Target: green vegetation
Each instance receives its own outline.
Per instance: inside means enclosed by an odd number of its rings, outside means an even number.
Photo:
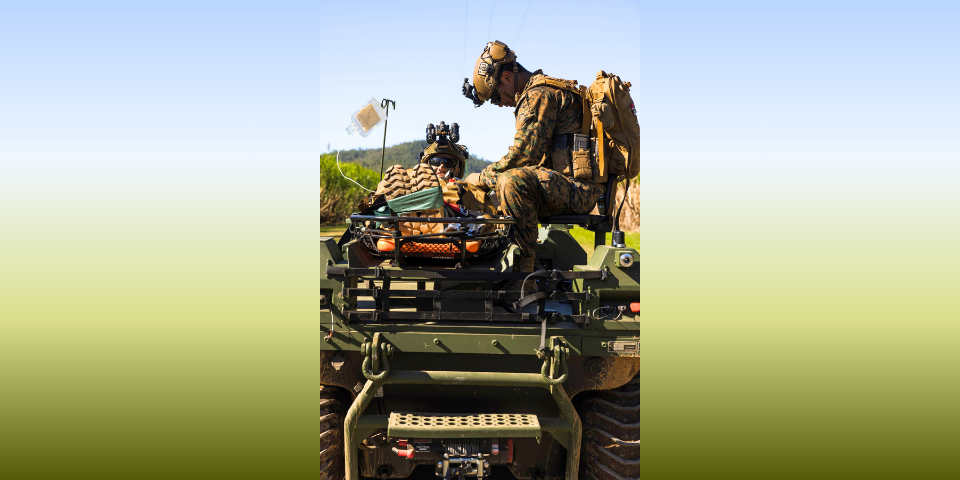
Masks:
[[[334,155],[321,155],[320,162],[320,221],[321,225],[342,223],[356,208],[357,202],[368,193],[359,186],[343,177],[338,169]],[[345,175],[367,188],[374,190],[379,182],[379,174],[373,171],[351,163],[345,163],[341,161],[340,167]]]
[[[594,251],[594,232],[585,229],[580,227],[576,227],[570,230],[571,234],[590,256]],[[625,244],[629,247],[639,250],[640,244],[640,232],[625,232]],[[611,234],[607,233],[607,243],[609,246],[611,239]]]
[[[394,145],[385,149],[383,165],[385,169],[398,163],[405,168],[412,168],[419,163],[421,149],[428,145],[422,140],[417,140]],[[372,148],[370,149],[361,149],[345,150],[340,152],[340,160],[342,166],[347,163],[357,165],[373,171],[379,176],[381,159],[381,148]],[[470,155],[467,161],[467,170],[466,174],[480,172],[489,162],[484,159]],[[336,151],[331,154],[336,156]]]

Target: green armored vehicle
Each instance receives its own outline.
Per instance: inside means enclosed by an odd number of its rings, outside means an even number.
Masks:
[[[427,471],[439,478],[488,478],[508,472],[518,479],[638,478],[639,470],[639,295],[638,251],[623,244],[623,232],[613,231],[613,246],[603,245],[613,226],[615,180],[610,179],[596,215],[565,215],[541,218],[537,262],[540,269],[532,274],[512,271],[516,246],[509,242],[510,217],[469,218],[386,215],[373,207],[351,216],[352,225],[341,239],[321,238],[321,287],[322,479],[404,478]],[[596,231],[596,249],[590,258],[567,230],[573,224]],[[509,280],[536,280],[536,287],[521,293],[498,290]],[[436,223],[448,226],[440,233],[429,226]],[[402,226],[421,224],[415,233]]]

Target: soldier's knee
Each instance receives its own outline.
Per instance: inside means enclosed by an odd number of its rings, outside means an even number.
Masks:
[[[502,175],[498,178],[496,188],[502,203],[506,198],[509,203],[509,201],[518,197],[522,192],[517,188],[518,184],[514,178],[510,176]]]

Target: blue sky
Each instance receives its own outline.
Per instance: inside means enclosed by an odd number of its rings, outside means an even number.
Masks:
[[[344,129],[351,113],[370,97],[395,99],[398,105],[388,129],[387,144],[421,138],[426,122],[460,122],[464,141],[476,154],[492,160],[505,153],[512,132],[512,112],[487,105],[476,110],[458,91],[486,40],[502,39],[518,52],[521,63],[553,75],[588,82],[599,68],[614,72],[633,83],[649,162],[682,154],[700,163],[733,155],[767,163],[774,156],[804,154],[806,161],[825,161],[844,152],[864,156],[864,167],[899,153],[929,159],[957,155],[955,142],[947,139],[958,129],[957,3],[944,2],[613,2],[605,10],[619,15],[603,19],[603,28],[587,34],[582,4],[536,0],[501,2],[166,2],[159,4],[116,2],[7,2],[0,20],[3,58],[2,105],[3,153],[8,158],[71,164],[82,159],[107,166],[131,162],[235,163],[312,157],[349,139]],[[380,131],[347,147],[375,147],[383,140]]]

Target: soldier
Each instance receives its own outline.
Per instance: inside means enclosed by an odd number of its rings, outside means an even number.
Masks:
[[[446,180],[460,178],[465,167],[466,158],[469,155],[465,147],[452,142],[441,143],[436,142],[429,145],[422,150],[420,163],[431,165],[435,169],[437,174],[441,179]]]
[[[480,172],[469,175],[464,181],[486,190],[495,189],[503,211],[515,219],[514,240],[519,247],[520,257],[514,266],[517,271],[533,272],[535,265],[538,217],[562,214],[582,214],[590,212],[604,192],[604,187],[590,179],[574,178],[570,155],[571,136],[583,132],[583,107],[576,83],[545,76],[540,69],[531,73],[516,61],[516,54],[503,43],[496,41],[487,45],[477,62],[473,74],[473,86],[465,78],[464,93],[478,107],[488,100],[499,107],[515,107],[516,131],[513,144],[506,155]],[[514,282],[506,289],[520,290],[519,282]]]

